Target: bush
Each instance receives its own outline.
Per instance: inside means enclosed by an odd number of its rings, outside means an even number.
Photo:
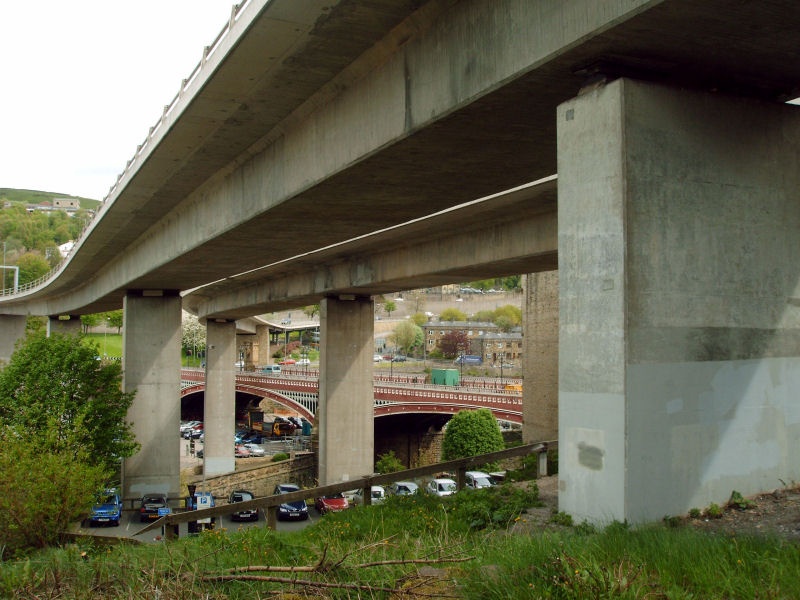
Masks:
[[[470,529],[483,529],[489,527],[506,527],[514,523],[527,508],[540,506],[538,485],[533,481],[526,489],[510,485],[503,485],[474,490],[466,489],[449,497],[450,510],[455,518],[467,524]]]
[[[489,409],[482,408],[477,410],[460,411],[448,422],[442,446],[444,459],[449,460],[473,456],[480,454],[501,450],[505,447],[502,435],[496,420]]]
[[[376,462],[375,467],[376,472],[383,474],[397,472],[404,470],[406,468],[395,455],[394,451],[392,449],[386,453],[379,456],[379,460]]]
[[[289,459],[289,454],[288,454],[284,452],[279,452],[281,453],[276,453],[272,458],[272,462],[276,462],[283,461]]]
[[[0,558],[19,556],[32,549],[45,547],[58,541],[59,536],[70,524],[83,518],[90,508],[96,492],[104,486],[110,474],[103,467],[90,465],[80,453],[64,452],[41,452],[34,442],[27,442],[15,435],[9,434],[7,429],[0,436],[0,547]]]

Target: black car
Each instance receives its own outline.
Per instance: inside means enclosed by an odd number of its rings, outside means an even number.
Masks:
[[[277,516],[278,520],[305,520],[309,518],[308,507],[305,500],[301,499],[290,503],[282,504],[278,507]],[[278,495],[297,491],[301,489],[297,484],[280,484],[275,487],[273,494]]]
[[[169,511],[169,508],[166,496],[163,494],[154,493],[150,494],[146,494],[142,497],[140,507],[140,521],[146,522],[159,519],[164,513]]]
[[[258,509],[254,508],[231,513],[231,521],[257,521],[259,517]],[[228,500],[229,504],[253,500],[254,496],[251,492],[244,490],[234,490],[230,495]]]

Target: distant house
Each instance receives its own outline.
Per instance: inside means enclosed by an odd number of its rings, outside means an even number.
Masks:
[[[426,351],[430,352],[438,347],[442,338],[451,331],[460,331],[466,334],[470,345],[468,353],[481,356],[485,364],[521,359],[522,353],[522,328],[516,328],[508,333],[503,333],[496,324],[489,322],[442,322],[434,323],[430,322],[422,326],[426,342]]]
[[[70,198],[53,198],[52,205],[54,209],[70,210],[78,210],[80,207],[80,203],[78,199]]]
[[[66,257],[72,249],[76,243],[72,240],[67,242],[58,246],[60,253],[62,257]]]

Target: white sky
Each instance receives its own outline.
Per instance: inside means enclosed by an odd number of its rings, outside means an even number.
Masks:
[[[39,190],[102,199],[146,135],[202,56],[203,46],[210,45],[229,19],[234,0],[0,0],[0,187]]]

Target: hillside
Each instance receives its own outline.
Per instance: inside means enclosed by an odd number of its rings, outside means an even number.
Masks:
[[[8,201],[13,203],[30,204],[38,204],[45,201],[51,202],[53,198],[78,198],[81,208],[94,210],[100,205],[100,201],[88,198],[78,197],[63,193],[34,190],[29,190],[10,188],[0,188],[0,201]]]

